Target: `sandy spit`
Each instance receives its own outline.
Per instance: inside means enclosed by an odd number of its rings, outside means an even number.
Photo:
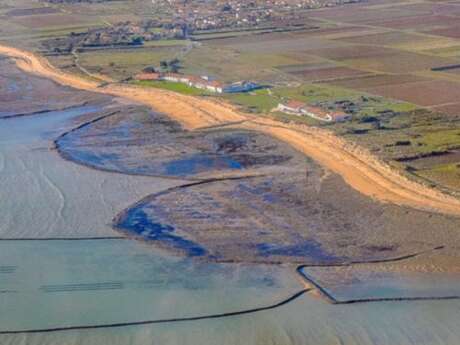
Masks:
[[[377,200],[450,215],[460,216],[460,200],[409,180],[362,148],[348,142],[323,129],[301,125],[283,124],[274,120],[259,118],[241,112],[227,103],[203,98],[188,96],[164,90],[119,84],[111,84],[101,87],[97,81],[87,80],[78,76],[65,73],[55,68],[44,58],[27,51],[0,45],[0,54],[13,58],[22,70],[39,76],[51,79],[60,84],[76,88],[120,97],[141,103],[167,115],[181,123],[186,128],[190,130],[206,127],[237,123],[237,127],[260,131],[286,142],[315,160],[325,167],[338,174],[352,187],[362,193]]]

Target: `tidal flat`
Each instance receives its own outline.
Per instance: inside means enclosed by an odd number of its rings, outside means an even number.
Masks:
[[[446,244],[460,236],[457,230],[460,224],[458,218],[378,202],[355,191],[338,176],[281,141],[256,131],[244,130],[235,125],[188,131],[164,115],[134,108],[128,113],[112,112],[91,120],[56,139],[56,147],[64,158],[96,169],[134,175],[185,179],[189,182],[149,195],[117,215],[114,220],[114,227],[126,235],[145,240],[157,246],[181,254],[218,262],[237,262],[327,264],[389,260],[432,250],[442,245],[441,255],[448,255],[457,260],[456,252]],[[417,242],[410,236],[417,228]]]
[[[94,151],[101,159],[95,162],[64,159],[56,146],[64,133],[74,133],[88,122],[113,113],[121,119],[138,118],[153,121],[160,116],[138,106],[112,100],[109,105],[94,97],[96,102],[83,105],[77,103],[69,109],[0,120],[0,310],[0,344],[7,344],[230,344],[408,344],[458,344],[460,337],[459,317],[460,303],[457,299],[446,301],[441,300],[359,303],[352,305],[335,305],[318,296],[315,289],[296,272],[297,262],[309,260],[323,264],[345,263],[351,265],[356,258],[374,253],[379,260],[417,252],[415,264],[428,268],[427,257],[439,256],[439,267],[455,267],[456,253],[452,238],[456,219],[377,203],[351,191],[343,181],[289,147],[268,137],[235,128],[217,132],[212,130],[189,141],[193,134],[181,133],[184,147],[196,154],[197,147],[206,154],[219,155],[219,143],[228,143],[221,138],[238,138],[235,151],[225,144],[225,154],[249,157],[258,164],[237,165],[205,164],[187,174],[167,174],[167,168],[158,174],[152,168],[181,157],[175,152],[169,157],[152,155],[151,174],[126,174],[123,169],[139,167],[137,152],[148,152],[149,146],[155,147],[155,136],[127,145],[105,140],[112,135],[109,125],[103,126],[90,144],[82,139],[73,149]],[[146,203],[148,216],[170,225],[174,217],[181,236],[197,243],[214,256],[203,260],[155,242],[132,240],[135,236],[114,230],[112,221]],[[302,218],[282,219],[279,214],[288,201],[299,209],[321,196],[315,210],[334,210],[348,219],[356,218],[364,223],[379,215],[371,229],[352,222],[347,227],[361,231],[375,243],[358,242],[358,256],[336,251],[332,238],[345,230],[328,233],[327,215],[303,212]],[[240,242],[250,243],[262,236],[264,243],[282,243],[282,249],[267,245],[237,250],[236,236],[229,230],[227,239],[213,229],[234,225],[225,221],[230,213],[237,215],[238,231],[247,230]],[[421,237],[412,247],[408,244],[412,234],[405,232],[403,225],[383,227],[382,223],[392,212],[408,221],[417,221]],[[432,280],[414,279],[403,286],[406,297],[413,289],[424,283],[429,291],[437,289]],[[290,248],[303,237],[308,241],[317,241],[321,245]],[[248,223],[258,221],[267,234],[251,233]],[[186,226],[183,210],[187,208],[197,218]],[[357,218],[355,213],[362,208],[371,212],[369,218]],[[206,213],[208,203],[214,203],[220,197],[215,213]],[[263,211],[266,218],[254,218],[249,206],[254,206],[254,215]],[[449,279],[456,279],[456,272],[440,272]],[[281,234],[280,222],[287,222],[286,235]],[[115,161],[125,153],[132,162]],[[108,154],[117,149],[118,155],[100,156],[99,151]],[[221,222],[212,220],[212,214],[221,214]],[[291,181],[302,188],[286,188]],[[203,209],[190,201],[204,201]],[[176,192],[191,183],[179,196]],[[427,227],[436,228],[436,237]],[[267,265],[275,257],[278,264]],[[300,198],[304,190],[309,198]],[[163,208],[161,213],[155,212],[155,207]],[[56,100],[63,96],[56,90]],[[310,227],[297,228],[300,223]],[[23,75],[35,81],[35,76]],[[173,148],[174,138],[168,140]],[[241,203],[246,197],[249,205]]]

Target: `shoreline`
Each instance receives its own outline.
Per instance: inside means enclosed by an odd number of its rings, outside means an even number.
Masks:
[[[0,45],[0,53],[14,59],[19,68],[26,72],[50,79],[62,85],[84,90],[128,99],[152,108],[176,120],[188,130],[219,126],[227,126],[235,128],[255,130],[269,135],[283,141],[343,178],[346,183],[359,192],[378,201],[454,216],[460,216],[460,200],[436,190],[410,180],[399,173],[364,149],[348,142],[323,129],[301,125],[283,124],[273,120],[262,118],[240,112],[232,105],[207,99],[183,95],[164,90],[142,88],[130,85],[112,84],[102,86],[98,83],[65,73],[51,66],[47,60],[32,53],[11,47]]]

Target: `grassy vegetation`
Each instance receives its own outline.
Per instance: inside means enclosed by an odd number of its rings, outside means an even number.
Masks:
[[[420,133],[420,137],[414,140],[414,144],[418,146],[422,152],[440,152],[445,151],[451,149],[460,148],[460,129],[450,129],[433,131],[429,129],[426,133]]]
[[[187,40],[159,40],[157,41],[150,41],[144,42],[144,47],[162,47],[181,46],[185,46],[191,42]]]
[[[266,113],[270,112],[273,108],[277,106],[278,100],[270,94],[270,91],[266,89],[263,89],[248,93],[228,94],[224,96],[224,98],[244,108],[245,110],[256,113]]]
[[[182,83],[165,81],[134,81],[133,84],[145,87],[151,87],[163,89],[176,92],[183,94],[197,96],[202,96],[208,94],[204,91],[196,88],[194,88]]]
[[[421,177],[430,181],[436,181],[442,185],[445,188],[453,190],[460,191],[460,164],[458,163],[439,165],[431,168],[418,171],[415,174]]]
[[[160,61],[173,58],[180,48],[174,47],[150,48],[126,49],[110,49],[84,52],[79,54],[79,60],[81,65],[92,72],[105,74],[117,80],[127,78],[138,73],[144,68],[148,66],[159,66]]]
[[[348,101],[360,103],[360,107],[358,112],[355,116],[356,119],[371,115],[378,116],[379,112],[389,111],[398,112],[408,112],[417,109],[418,107],[410,103],[388,100],[381,97],[371,96],[367,94],[358,92],[351,91],[346,89],[332,86],[311,84],[305,84],[298,87],[279,87],[271,89],[260,90],[246,94],[236,94],[226,95],[225,98],[255,113],[265,113],[269,112],[281,102],[285,102],[289,100],[296,100],[304,102],[311,105],[316,105],[323,102],[332,103],[338,101]],[[363,97],[367,100],[363,103]]]

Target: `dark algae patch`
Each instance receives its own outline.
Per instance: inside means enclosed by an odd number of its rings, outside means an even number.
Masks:
[[[117,225],[117,227],[148,241],[157,241],[161,242],[161,245],[182,252],[191,257],[206,255],[206,250],[198,244],[184,238],[175,233],[175,228],[170,225],[158,223],[153,220],[144,210],[144,204],[141,204],[129,210],[122,218]]]
[[[213,170],[223,170],[227,169],[234,170],[242,169],[243,165],[231,157],[223,155],[215,155],[197,154],[192,156],[170,161],[164,164],[161,170],[162,174],[176,176],[186,176],[190,174],[196,174]]]
[[[57,146],[62,155],[71,160],[99,169],[131,174],[186,178],[209,178],[218,173],[227,173],[289,163],[295,151],[288,146],[261,134],[243,130],[223,130],[217,129],[191,132],[183,131],[180,125],[158,114],[151,113],[142,108],[132,108],[88,123],[67,133],[57,140]]]
[[[257,253],[258,255],[266,257],[271,256],[286,256],[299,257],[306,256],[313,257],[323,262],[336,262],[341,259],[334,255],[323,250],[320,244],[313,240],[307,240],[299,239],[299,243],[291,245],[283,246],[273,243],[262,243],[256,245]]]

